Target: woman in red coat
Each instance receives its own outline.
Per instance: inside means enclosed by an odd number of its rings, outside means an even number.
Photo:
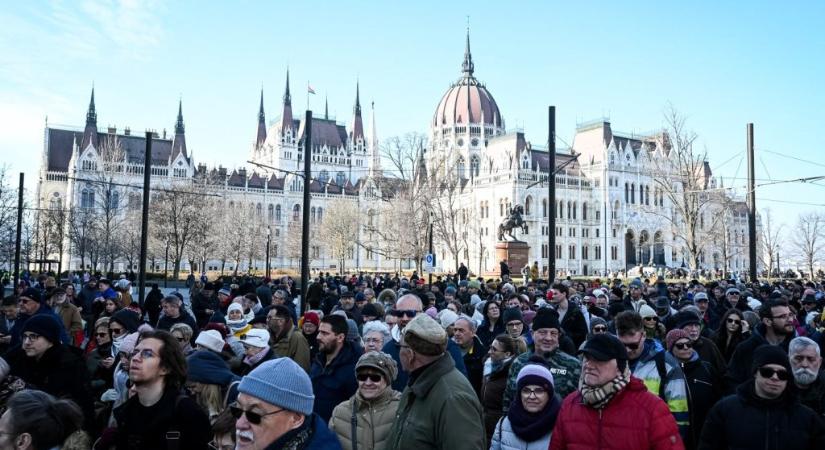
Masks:
[[[579,389],[565,398],[553,431],[549,450],[601,449],[606,450],[683,450],[684,446],[675,421],[667,405],[657,396],[648,392],[641,380],[631,377],[627,362],[628,357],[624,345],[615,336],[599,333],[586,342],[580,353],[584,354],[584,359]]]

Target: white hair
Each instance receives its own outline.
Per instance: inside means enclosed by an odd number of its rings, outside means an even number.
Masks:
[[[475,321],[470,317],[465,314],[462,314],[455,320],[454,325],[459,321],[463,320],[467,322],[471,330],[475,333],[477,329],[477,325]]]
[[[820,356],[820,347],[816,342],[809,338],[800,336],[792,339],[789,345],[788,353],[789,357],[804,350],[808,348],[813,347],[815,351],[817,356]]]
[[[362,336],[365,337],[372,332],[378,332],[383,335],[384,342],[388,342],[391,337],[390,331],[388,327],[385,323],[378,320],[374,320],[365,323],[362,328]]]

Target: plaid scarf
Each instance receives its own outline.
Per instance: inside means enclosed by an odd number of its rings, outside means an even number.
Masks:
[[[621,391],[628,384],[630,377],[630,371],[629,366],[626,366],[624,371],[615,378],[601,386],[593,387],[584,384],[584,371],[582,371],[582,375],[579,382],[579,390],[582,395],[584,403],[595,409],[603,409],[617,393]]]

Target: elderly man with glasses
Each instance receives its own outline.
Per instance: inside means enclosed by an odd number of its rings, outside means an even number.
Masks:
[[[311,365],[309,344],[303,335],[293,324],[289,309],[283,305],[274,305],[268,312],[266,317],[267,323],[267,328],[270,333],[271,346],[273,352],[276,357],[287,357],[292,359],[308,372]]]
[[[262,364],[243,378],[238,388],[239,394],[236,402],[230,405],[230,411],[236,419],[236,450],[278,449],[299,448],[306,450],[340,450],[341,446],[337,438],[328,428],[324,420],[313,413],[314,395],[311,381],[307,373],[291,359],[279,358]]]

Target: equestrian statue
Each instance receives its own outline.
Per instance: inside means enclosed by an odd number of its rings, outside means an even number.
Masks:
[[[523,234],[527,234],[527,225],[522,216],[524,212],[522,205],[515,205],[510,211],[509,216],[502,220],[498,227],[498,237],[499,241],[505,241],[505,236],[509,236],[508,240],[517,241],[517,239],[513,233],[513,229],[520,228]]]

